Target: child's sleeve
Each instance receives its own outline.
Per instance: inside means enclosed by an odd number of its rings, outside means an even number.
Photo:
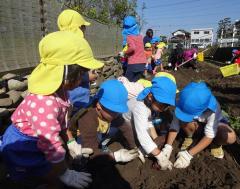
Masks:
[[[218,113],[211,113],[211,114],[207,119],[207,123],[205,127],[204,132],[205,136],[209,138],[213,138],[211,139],[215,138],[216,135],[219,122],[219,117]]]
[[[31,123],[33,128],[36,132],[39,139],[37,145],[40,150],[44,153],[46,158],[49,162],[56,163],[63,161],[65,157],[65,150],[62,146],[62,143],[59,135],[62,129],[58,118],[61,111],[60,110],[59,106],[56,101],[56,100],[47,98],[46,100],[42,99],[41,101],[31,102],[36,104],[35,108],[31,110],[32,114],[32,123]]]

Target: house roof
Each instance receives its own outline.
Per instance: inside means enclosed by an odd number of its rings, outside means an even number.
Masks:
[[[179,32],[177,31],[181,31],[181,32],[186,34],[189,35],[190,35],[190,32],[185,31],[187,30],[181,29],[179,29],[177,30],[171,34],[174,35],[174,33]]]

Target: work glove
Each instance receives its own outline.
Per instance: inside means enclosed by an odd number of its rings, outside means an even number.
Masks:
[[[168,160],[170,158],[173,148],[171,145],[167,144],[165,144],[163,150],[162,148],[161,152]]]
[[[122,58],[124,57],[124,52],[122,51],[118,53],[118,56]]]
[[[140,149],[138,149],[138,152],[139,156],[138,157],[143,164],[145,163],[145,159],[144,155]]]
[[[174,166],[176,168],[185,168],[189,166],[190,164],[190,162],[193,157],[193,156],[189,154],[187,150],[185,150],[180,152],[179,152],[177,156],[177,160],[175,161]]]
[[[70,187],[79,188],[77,189],[82,189],[87,188],[92,181],[91,174],[83,172],[78,172],[73,170],[67,169],[64,173],[64,174],[59,177],[62,182],[66,185]]]
[[[116,162],[127,162],[131,161],[136,158],[139,157],[138,149],[136,147],[135,149],[129,150],[125,149],[121,149],[113,153],[114,155],[114,157]]]
[[[73,141],[68,142],[67,147],[68,145],[69,152],[71,156],[73,159],[77,159],[81,157],[81,156],[88,157],[93,153],[93,149],[89,148],[82,148],[81,144],[78,144],[75,140],[71,140]]]
[[[170,63],[168,63],[168,67],[172,67],[172,64]]]
[[[164,153],[160,152],[161,153],[154,157],[158,160],[157,161],[161,168],[161,170],[168,170],[166,169],[172,170],[172,166],[173,166],[172,162],[166,157]]]

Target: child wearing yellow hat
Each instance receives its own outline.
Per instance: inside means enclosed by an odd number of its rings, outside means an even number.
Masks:
[[[63,147],[64,142],[65,143],[71,156],[75,159],[85,153],[90,155],[93,149],[84,148],[76,142],[71,134],[67,132],[68,124],[68,113],[70,106],[67,94],[67,91],[73,89],[81,83],[82,74],[89,69],[97,69],[103,66],[102,63],[94,59],[92,51],[86,40],[73,32],[60,31],[49,34],[40,41],[39,46],[40,58],[41,56],[40,64],[34,69],[29,78],[28,88],[29,93],[15,111],[11,117],[12,123],[1,138],[0,145],[0,151],[2,152],[4,161],[9,169],[10,177],[16,180],[22,180],[34,177],[46,179],[47,183],[52,183],[59,178],[65,184],[72,187],[80,188],[84,188],[88,186],[92,179],[90,174],[82,172],[78,172],[68,169],[65,162],[66,151]]]
[[[157,72],[158,67],[160,67],[161,71],[165,71],[164,70],[163,66],[162,61],[161,59],[164,52],[163,53],[165,46],[166,48],[166,44],[164,42],[160,42],[157,46],[157,50],[155,55],[154,56],[154,62],[155,66],[153,70],[153,74],[156,74]]]
[[[152,47],[151,43],[147,43],[146,42],[144,51],[147,61],[147,62],[145,66],[144,75],[147,75],[147,73],[152,71],[152,65],[151,67],[152,57]]]

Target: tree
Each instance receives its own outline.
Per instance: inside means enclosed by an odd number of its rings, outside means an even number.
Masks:
[[[99,21],[105,23],[111,23],[121,25],[124,17],[127,15],[132,15],[136,16],[137,15],[136,10],[137,4],[137,0],[65,0],[65,5],[69,8],[71,8],[79,12],[83,15],[88,17]]]
[[[218,24],[217,37],[220,38],[221,38],[221,35],[223,31],[223,37],[225,38],[229,37],[230,32],[231,34],[232,29],[231,18],[225,18],[221,20],[218,22]]]

